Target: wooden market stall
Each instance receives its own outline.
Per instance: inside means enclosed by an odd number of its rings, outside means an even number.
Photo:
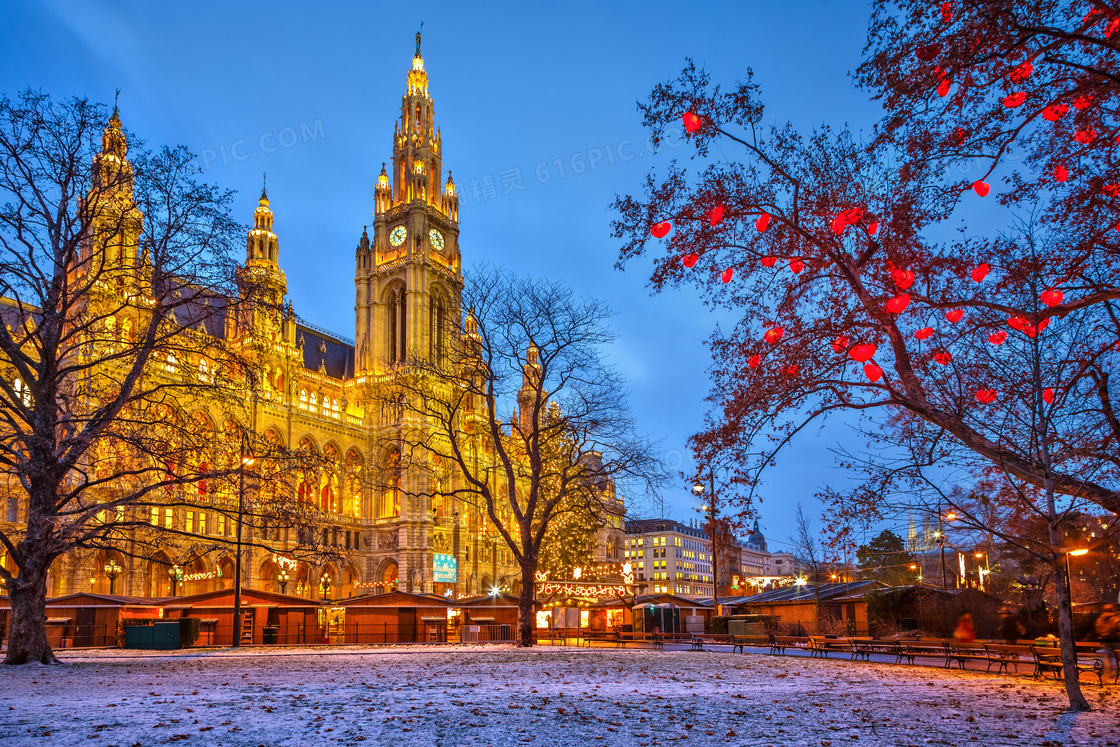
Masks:
[[[137,598],[118,595],[104,595],[81,592],[47,600],[47,631],[49,644],[56,649],[117,646],[120,621],[130,618],[160,618],[164,615],[163,600]],[[10,601],[7,596],[0,596],[0,641],[6,641],[10,616]]]
[[[267,644],[310,645],[330,642],[324,627],[328,619],[322,612],[323,606],[319,601],[267,591],[241,588],[242,619],[241,645]],[[200,636],[195,646],[211,645],[232,646],[234,622],[234,590],[230,588],[164,600],[165,618],[196,617],[201,620]]]
[[[448,641],[448,610],[453,602],[443,597],[426,594],[417,594],[396,590],[384,594],[360,596],[336,602],[330,613],[337,618],[343,629],[344,642],[363,644],[419,643],[424,642],[439,643]]]

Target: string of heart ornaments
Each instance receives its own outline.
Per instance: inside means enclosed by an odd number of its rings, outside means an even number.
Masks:
[[[837,354],[846,352],[851,359],[863,365],[863,373],[872,384],[883,377],[883,369],[873,361],[878,346],[870,343],[852,344],[846,336],[833,340],[832,347]],[[849,227],[862,226],[870,237],[875,235],[879,226],[878,220],[859,207],[846,207],[835,213],[830,225],[832,232],[841,236]],[[892,280],[900,292],[882,305],[887,313],[897,316],[906,311],[912,300],[907,292],[915,280],[915,273],[888,263]],[[1007,325],[1033,339],[1050,324],[1049,318],[1034,323],[1020,315],[1009,315]],[[1064,302],[1064,292],[1050,287],[1039,295],[1041,303],[1052,308]],[[682,114],[682,124],[689,134],[697,133],[704,125],[704,118],[692,112]],[[708,213],[709,224],[714,228],[724,222],[728,212],[725,205],[717,204]],[[1034,69],[1028,60],[1012,70],[1010,77],[1015,83],[1025,80]],[[663,220],[650,227],[650,234],[656,238],[665,238],[673,228],[671,220]],[[769,345],[777,345],[785,334],[782,326],[772,325],[762,337]],[[981,404],[991,404],[999,398],[996,389],[982,388],[976,391],[975,398]],[[1059,103],[1044,110],[1043,117],[1055,122],[1068,111],[1068,106]],[[970,277],[976,283],[983,282],[992,269],[988,263],[980,263],[971,270]],[[953,361],[949,350],[940,348],[933,351],[931,360],[945,367]],[[758,209],[755,229],[763,234],[770,225],[771,215]],[[957,308],[946,310],[944,317],[948,323],[956,325],[964,318],[964,309]],[[940,52],[939,44],[918,49],[919,59],[934,59]],[[1021,105],[1027,98],[1021,91],[1006,98],[1003,104],[1010,109]],[[914,331],[915,340],[924,341],[938,334],[934,328],[926,326]],[[1008,333],[1001,330],[988,335],[988,343],[998,347],[1007,341]],[[701,256],[696,252],[689,252],[681,258],[686,269],[695,266]],[[806,267],[802,258],[788,259],[790,272],[798,274]],[[982,198],[990,192],[990,185],[978,180],[971,187]],[[1077,97],[1073,105],[1082,110],[1091,105],[1092,97]],[[728,267],[719,276],[723,284],[731,283],[735,268]],[[942,4],[943,18],[947,24],[952,16],[951,2]],[[1060,165],[1054,172],[1058,181],[1066,181],[1069,172]],[[800,369],[796,364],[784,366],[782,373],[794,377]],[[774,267],[778,257],[766,256],[759,261],[766,268]],[[753,369],[761,365],[761,355],[755,354],[748,359],[748,366]],[[1120,185],[1106,185],[1103,190],[1112,196],[1120,195]],[[1054,389],[1045,388],[1043,398],[1048,405],[1054,401]],[[957,127],[958,139],[962,142],[968,135]]]

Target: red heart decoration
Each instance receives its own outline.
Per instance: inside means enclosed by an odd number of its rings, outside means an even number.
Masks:
[[[972,270],[971,277],[976,283],[982,282],[990,271],[990,267],[987,263],[982,263]]]
[[[1012,70],[1009,75],[1009,79],[1014,83],[1019,83],[1031,76],[1033,72],[1033,65],[1029,59]]]
[[[1030,338],[1036,337],[1037,333],[1045,329],[1049,325],[1050,321],[1049,319],[1043,319],[1037,326],[1025,322],[1023,327],[1020,331]]]
[[[962,309],[954,309],[949,311],[945,314],[945,318],[951,323],[954,324],[962,319],[964,313]]]
[[[718,225],[722,222],[725,210],[724,205],[718,205],[712,209],[710,216],[710,225],[714,227]]]
[[[765,257],[761,259],[761,264],[766,267],[773,267],[776,262],[777,257]]]
[[[848,226],[845,214],[841,213],[834,217],[831,223],[831,231],[837,234],[841,234]]]
[[[941,4],[940,9],[942,22],[947,24],[951,22],[953,16],[952,9],[952,3],[947,1]]]
[[[757,220],[755,225],[758,232],[764,232],[767,228],[770,221],[770,217],[768,213],[763,212]]]
[[[1120,192],[1120,184],[1113,183],[1102,186],[1102,192],[1111,197],[1116,197]]]
[[[662,238],[670,232],[672,225],[670,221],[662,221],[651,227],[650,232],[655,238]]]
[[[875,235],[879,226],[879,221],[874,221],[868,225],[868,235]]]
[[[1069,108],[1068,105],[1062,104],[1054,104],[1044,108],[1042,113],[1044,118],[1050,121],[1056,121],[1066,114]]]
[[[868,363],[863,368],[863,370],[870,382],[875,383],[882,377],[882,369],[877,365],[873,363]]]
[[[914,273],[911,271],[898,269],[894,269],[892,272],[892,278],[895,285],[901,290],[907,290],[913,284],[915,277]]]
[[[801,259],[790,259],[789,266],[793,273],[796,274],[800,273],[804,268],[804,263]]]
[[[926,62],[932,61],[934,59],[941,53],[941,45],[935,43],[933,44],[925,45],[917,48],[915,53],[919,60]]]
[[[958,146],[962,145],[967,140],[969,135],[969,130],[959,126],[954,129],[952,140],[954,145]]]
[[[1064,293],[1059,290],[1049,289],[1040,294],[1040,299],[1042,303],[1049,307],[1053,307],[1061,304],[1064,299]]]
[[[983,404],[989,404],[995,401],[997,397],[997,392],[992,389],[979,389],[975,394],[977,401]]]
[[[990,185],[982,180],[978,180],[972,184],[972,189],[981,197],[987,196],[990,190]]]
[[[832,344],[832,349],[837,353],[841,352],[849,345],[849,338],[845,336],[841,336],[836,338]]]
[[[1007,337],[1007,331],[1001,331],[996,333],[989,335],[988,339],[991,344],[996,345],[1002,345],[1005,341]]]
[[[799,370],[799,366],[795,364],[791,364],[786,367],[783,371],[787,376],[796,376]]]
[[[1067,181],[1068,177],[1068,171],[1064,166],[1059,164],[1055,167],[1054,172],[1054,176],[1055,180],[1059,182],[1063,182]]]
[[[728,268],[722,273],[721,277],[722,283],[726,284],[730,282],[733,276],[734,272],[734,268]]]
[[[933,335],[935,331],[930,327],[925,327],[918,330],[914,332],[914,337],[919,340],[924,340],[928,338]]]
[[[702,127],[703,121],[701,117],[691,112],[685,112],[682,116],[683,125],[686,131],[690,133],[695,133]]]
[[[874,357],[877,350],[877,346],[873,344],[861,344],[853,347],[849,352],[849,356],[854,360],[861,363],[865,363]]]
[[[1097,138],[1097,131],[1091,128],[1086,130],[1080,130],[1076,132],[1074,137],[1075,141],[1081,144],[1090,144]]]
[[[934,360],[941,365],[948,365],[952,360],[951,354],[945,350],[940,350],[934,354]]]
[[[1048,404],[1052,403],[1054,399],[1054,390],[1051,388],[1047,388],[1043,390],[1042,396],[1043,400]]]
[[[1017,92],[1004,98],[1003,103],[1004,107],[1009,108],[1015,108],[1021,105],[1026,99],[1026,92]]]
[[[940,97],[944,97],[948,95],[952,85],[951,81],[948,79],[942,79],[939,84],[937,90]]]
[[[685,267],[690,268],[694,266],[697,262],[699,258],[699,253],[689,253],[682,258],[682,262]]]
[[[892,314],[901,314],[909,305],[911,298],[908,294],[901,294],[888,300],[885,305],[885,310]]]
[[[1021,331],[1028,325],[1027,319],[1022,317],[1013,315],[1008,318],[1008,325],[1014,329]]]
[[[760,355],[753,355],[748,359],[748,364],[750,368],[757,368],[760,363]]]
[[[780,341],[780,340],[784,334],[783,328],[779,326],[775,326],[768,330],[764,335],[764,340],[771,344],[775,344]]]
[[[1086,94],[1074,98],[1073,103],[1078,110],[1083,110],[1088,108],[1092,105],[1093,97],[1091,94]]]

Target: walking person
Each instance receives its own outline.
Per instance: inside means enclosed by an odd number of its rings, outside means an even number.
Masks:
[[[955,631],[954,629],[953,637],[960,642],[965,643],[973,643],[976,639],[974,624],[970,613],[964,613],[959,619]]]
[[[1115,604],[1103,604],[1102,611],[1095,623],[1095,632],[1104,650],[1106,659],[1104,676],[1106,680],[1111,673],[1114,683],[1120,675],[1120,667],[1118,663],[1116,648],[1120,640],[1120,615]]]

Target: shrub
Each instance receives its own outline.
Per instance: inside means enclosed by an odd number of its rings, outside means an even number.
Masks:
[[[183,648],[193,646],[199,637],[200,631],[201,619],[193,617],[185,617],[179,619],[179,635],[180,643]]]

